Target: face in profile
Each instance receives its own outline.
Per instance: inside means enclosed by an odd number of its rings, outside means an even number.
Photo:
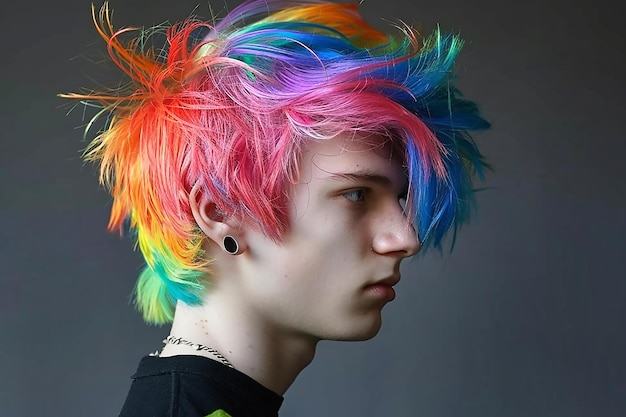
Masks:
[[[246,231],[248,249],[242,260],[242,306],[264,326],[279,332],[316,339],[362,340],[374,337],[381,325],[381,309],[396,296],[393,287],[400,280],[399,269],[401,260],[416,253],[420,246],[415,232],[404,211],[408,182],[401,159],[392,153],[392,146],[378,137],[357,138],[341,135],[329,140],[312,142],[303,154],[300,166],[300,180],[291,190],[291,225],[282,242],[276,243],[260,232]]]

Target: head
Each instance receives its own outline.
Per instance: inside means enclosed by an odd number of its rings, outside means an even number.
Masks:
[[[288,227],[277,242],[245,218],[224,215],[218,212],[211,197],[194,188],[190,202],[195,222],[205,234],[205,250],[214,260],[214,276],[204,302],[216,314],[234,316],[236,322],[253,323],[252,329],[262,328],[276,339],[279,334],[312,340],[363,340],[374,336],[381,326],[381,309],[396,296],[393,287],[400,279],[400,261],[415,254],[421,248],[416,233],[405,211],[408,183],[402,152],[394,148],[393,143],[380,135],[357,135],[343,133],[331,138],[308,141],[298,161],[298,182],[288,186]],[[239,242],[236,256],[227,252],[223,239],[231,235]]]
[[[462,98],[453,85],[453,64],[462,43],[455,35],[437,32],[425,39],[406,26],[393,37],[370,26],[358,15],[357,5],[307,1],[262,0],[244,3],[214,25],[193,19],[165,28],[114,31],[105,5],[96,21],[114,62],[131,78],[127,87],[100,94],[68,95],[100,103],[112,117],[86,151],[87,159],[100,163],[102,181],[109,186],[114,200],[109,227],[119,231],[127,219],[148,265],[137,280],[137,303],[146,320],[153,323],[171,322],[176,302],[201,303],[211,276],[218,268],[213,251],[221,237],[209,228],[214,220],[229,227],[221,232],[240,236],[242,250],[272,246],[286,259],[299,252],[306,253],[306,242],[293,239],[318,230],[305,228],[322,218],[349,234],[350,219],[341,218],[343,212],[320,197],[330,182],[334,193],[347,201],[361,199],[363,189],[377,189],[382,202],[394,197],[395,205],[385,204],[366,221],[373,228],[367,238],[359,238],[359,254],[364,241],[379,235],[377,226],[387,224],[397,234],[401,249],[391,249],[393,261],[370,276],[373,281],[396,274],[400,259],[431,246],[440,247],[446,234],[467,221],[472,198],[472,179],[485,165],[468,132],[488,127],[473,103]],[[386,192],[380,182],[337,185],[340,177],[355,179],[354,173],[388,178]],[[148,36],[160,37],[165,32],[167,49],[146,49]],[[296,282],[286,270],[284,286]],[[403,229],[395,220],[405,218]],[[249,261],[243,267],[260,266]]]

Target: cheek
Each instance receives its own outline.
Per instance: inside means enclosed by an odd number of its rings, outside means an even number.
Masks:
[[[342,285],[350,281],[347,276],[354,267],[354,262],[350,261],[353,257],[343,244],[337,243],[327,243],[320,246],[309,243],[305,245],[299,246],[299,252],[290,254],[289,259],[285,259],[281,266],[276,271],[275,284],[277,288],[285,297],[289,297],[292,301],[285,301],[293,304],[317,303],[330,298],[341,292]]]
[[[337,248],[347,250],[366,241],[368,232],[367,219],[356,209],[351,208],[336,199],[324,200],[325,204],[319,204],[315,207],[310,206],[308,211],[293,223],[293,237],[298,239],[303,248],[308,247],[321,253],[335,254]]]
[[[296,265],[292,265],[292,270],[297,270],[301,274],[315,280],[340,287],[343,278],[348,279],[348,275],[355,273],[363,268],[371,248],[371,243],[367,238],[368,233],[366,228],[352,223],[348,219],[327,217],[324,221],[318,222],[305,236],[298,247],[298,252],[293,254]]]

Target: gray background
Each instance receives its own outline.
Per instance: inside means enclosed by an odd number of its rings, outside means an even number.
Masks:
[[[496,169],[485,184],[490,189],[480,195],[477,221],[463,231],[453,255],[430,254],[407,265],[397,300],[385,309],[385,325],[377,338],[363,343],[321,342],[316,360],[305,370],[287,394],[281,416],[455,416],[626,416],[626,365],[624,252],[625,210],[624,77],[626,73],[623,20],[610,2],[457,0],[439,1],[365,0],[364,14],[383,27],[382,19],[401,18],[428,31],[438,22],[443,29],[458,31],[467,41],[459,60],[460,83],[466,95],[479,101],[495,128],[477,139]],[[79,160],[82,143],[81,110],[65,115],[68,105],[54,94],[89,86],[118,77],[89,61],[100,59],[104,49],[90,22],[89,0],[3,1],[0,7],[1,38],[0,117],[0,260],[2,267],[0,298],[0,416],[117,416],[139,356],[157,348],[168,329],[145,326],[128,301],[141,261],[130,241],[105,232],[110,201],[97,185],[94,169]],[[116,25],[149,25],[185,17],[197,4],[193,1],[113,1]],[[204,1],[197,14],[209,15]]]

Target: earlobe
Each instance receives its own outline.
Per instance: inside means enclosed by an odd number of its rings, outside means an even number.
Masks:
[[[189,203],[192,214],[196,223],[206,236],[226,252],[230,254],[239,254],[244,250],[243,239],[243,231],[241,227],[241,221],[231,216],[226,215],[212,199],[207,194],[202,192],[200,185],[196,183],[189,192]]]

